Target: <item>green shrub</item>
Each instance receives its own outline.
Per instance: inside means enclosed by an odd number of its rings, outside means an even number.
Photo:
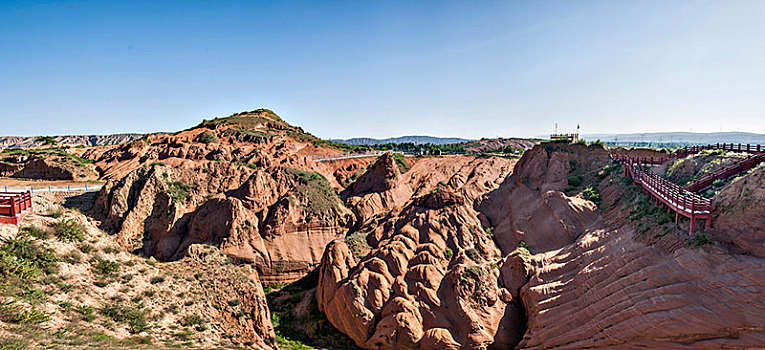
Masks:
[[[202,325],[205,321],[201,316],[196,314],[191,314],[193,315],[187,315],[183,317],[180,321],[181,325],[184,326],[188,327],[189,326],[193,326]]]
[[[152,277],[150,281],[151,284],[157,284],[162,283],[165,281],[164,277],[160,276],[154,276],[156,277]]]
[[[40,136],[35,139],[36,142],[42,142],[44,146],[45,145],[56,145],[57,143],[55,139],[51,136]]]
[[[583,181],[583,180],[582,176],[569,176],[568,179],[568,185],[574,187],[578,187],[582,185]]]
[[[0,306],[0,320],[16,324],[40,324],[48,321],[50,317],[48,314],[33,307],[28,309],[25,309],[17,305],[6,303]]]
[[[246,165],[248,166],[247,167],[251,169],[256,170],[258,169],[258,166],[256,164],[250,163]]]
[[[66,220],[60,221],[55,225],[54,230],[55,235],[61,240],[69,242],[80,242],[85,239],[84,230],[83,226],[79,223],[73,219],[68,219]]]
[[[238,299],[233,299],[228,301],[229,306],[235,307],[236,306],[240,305],[240,300]]]
[[[591,201],[595,203],[599,203],[600,201],[600,197],[599,193],[596,189],[591,186],[585,189],[582,193],[584,198]]]
[[[182,182],[176,181],[174,182],[168,182],[167,184],[168,188],[167,192],[170,198],[175,202],[186,203],[190,197],[190,190],[191,190],[190,186]]]
[[[28,235],[35,238],[40,239],[47,239],[49,235],[48,231],[47,231],[36,226],[24,226],[19,229],[19,235]]]
[[[695,246],[700,246],[711,243],[711,241],[706,233],[696,233],[694,238],[694,242]]]
[[[368,234],[367,232],[358,231],[345,237],[345,242],[357,262],[359,261],[364,257],[370,252],[371,248],[368,244],[366,238]]]
[[[6,241],[0,248],[0,281],[6,281],[11,278],[17,278],[23,281],[36,278],[44,271],[48,271],[54,268],[54,264],[59,260],[54,251],[50,249],[42,247],[28,235],[20,232],[17,236]]]
[[[218,138],[215,134],[215,133],[209,130],[206,130],[199,135],[197,139],[199,142],[207,144],[216,143],[220,142]]]
[[[112,274],[118,272],[120,265],[116,262],[100,258],[96,258],[92,267],[93,271],[98,274],[105,275]]]
[[[447,247],[445,251],[445,257],[448,261],[449,260],[451,259],[453,255],[453,251],[449,248]]]
[[[122,302],[112,304],[104,306],[98,311],[103,315],[118,323],[127,324],[129,332],[133,334],[139,333],[150,329],[147,317],[148,312],[137,306],[130,305]]]

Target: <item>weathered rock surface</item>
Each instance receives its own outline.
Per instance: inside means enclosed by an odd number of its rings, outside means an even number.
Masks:
[[[503,252],[512,252],[523,240],[532,252],[556,249],[571,243],[599,218],[594,203],[577,197],[568,197],[562,191],[568,186],[567,180],[571,173],[575,171],[572,167],[583,169],[599,169],[609,162],[608,155],[602,147],[574,145],[547,144],[543,146],[536,146],[525,154],[517,164],[513,176],[508,177],[500,188],[487,195],[486,199],[481,204],[481,209],[494,229],[495,239]]]
[[[359,260],[351,246],[357,242],[332,242],[324,253],[316,297],[330,321],[360,346],[369,349],[417,348],[428,349],[497,348],[502,349],[658,348],[677,349],[757,348],[765,344],[765,304],[761,296],[765,291],[765,265],[759,249],[762,245],[761,203],[765,193],[760,169],[724,188],[719,200],[712,238],[729,240],[693,248],[692,239],[657,230],[664,238],[639,239],[627,218],[628,208],[621,204],[624,194],[619,174],[601,146],[543,144],[525,153],[510,177],[494,178],[451,169],[453,178],[435,180],[445,164],[423,160],[390,186],[384,186],[380,194],[402,185],[413,194],[389,213],[381,210],[358,228],[369,232],[366,240],[373,249]],[[603,195],[601,209],[569,188],[572,176],[580,177]],[[430,166],[433,171],[417,174],[417,166]],[[478,174],[484,169],[481,162],[472,165]],[[740,209],[725,211],[733,205]],[[739,223],[749,217],[749,224]]]
[[[109,176],[125,176],[106,182],[91,213],[101,220],[103,228],[118,235],[119,242],[125,247],[162,260],[176,260],[184,256],[189,245],[201,243],[218,246],[228,255],[240,262],[254,264],[265,283],[278,283],[296,280],[318,265],[325,246],[331,240],[341,238],[354,221],[352,213],[344,207],[334,189],[340,187],[333,176],[334,165],[319,164],[306,159],[301,152],[313,152],[314,146],[295,140],[295,137],[307,137],[268,111],[228,117],[222,121],[204,122],[202,126],[171,135],[156,135],[99,153],[90,154]]]
[[[476,159],[469,157],[455,157],[447,159],[429,158],[420,160],[406,174],[391,176],[395,171],[379,171],[378,164],[392,170],[391,162],[383,158],[365,174],[370,183],[394,183],[376,187],[384,193],[400,187],[412,194],[405,202],[384,217],[361,225],[359,230],[368,232],[367,241],[372,247],[371,252],[357,261],[346,243],[337,241],[329,245],[323,257],[316,296],[320,307],[333,325],[356,341],[359,346],[372,349],[419,348],[423,349],[484,347],[490,344],[511,347],[522,336],[522,310],[519,303],[499,282],[501,260],[499,251],[483,228],[474,207],[481,195],[497,187],[500,181],[509,171],[513,161],[500,158]],[[357,206],[366,206],[366,201],[356,201]],[[384,174],[377,179],[370,174]]]
[[[588,232],[575,243],[558,250],[534,256],[535,271],[521,294],[529,318],[527,331],[518,348],[529,349],[636,348],[687,349],[756,348],[765,344],[765,307],[762,296],[765,279],[765,265],[761,258],[685,248],[669,253],[634,240],[632,230],[626,227],[618,230],[595,230]]]
[[[59,145],[82,145],[86,146],[107,145],[115,145],[131,141],[139,138],[143,136],[142,134],[112,134],[110,135],[75,135],[53,136],[53,140]],[[45,145],[44,141],[36,136],[0,136],[0,149],[23,149],[40,147]]]
[[[715,214],[713,218],[713,229],[709,234],[715,241],[729,242],[739,249],[744,254],[751,254],[760,258],[765,258],[765,167],[760,166],[744,177],[740,178],[723,188],[721,192],[715,197]]]

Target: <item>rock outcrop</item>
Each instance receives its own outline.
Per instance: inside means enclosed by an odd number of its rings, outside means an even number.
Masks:
[[[476,159],[471,172],[459,170],[449,179],[433,179],[444,170],[437,161],[421,160],[410,172],[418,173],[418,166],[431,166],[429,175],[404,174],[390,186],[381,186],[380,194],[402,185],[413,194],[396,209],[371,216],[359,226],[372,250],[357,257],[354,241],[332,242],[324,252],[316,298],[331,323],[365,349],[416,348],[431,349],[493,348],[504,349],[656,348],[679,349],[756,348],[765,342],[765,305],[762,299],[765,269],[759,248],[762,244],[761,229],[762,173],[761,168],[725,187],[720,195],[711,244],[699,246],[681,230],[665,231],[649,228],[650,238],[636,231],[638,217],[627,218],[633,201],[625,197],[643,195],[636,191],[627,191],[617,164],[611,161],[602,146],[543,144],[525,153],[510,176],[485,173],[485,164]],[[743,216],[751,221],[742,225]]]
[[[603,147],[578,145],[545,144],[534,148],[526,153],[517,164],[513,176],[508,177],[500,188],[487,195],[486,199],[481,204],[481,210],[494,230],[497,243],[504,253],[512,251],[523,241],[534,252],[556,249],[571,243],[598,219],[595,203],[578,197],[569,197],[562,192],[568,185],[568,177],[585,169],[599,169],[609,163],[608,155]]]
[[[743,254],[749,254],[765,259],[765,167],[761,166],[752,170],[747,176],[739,178],[723,188],[721,192],[714,198],[715,208],[715,214],[713,218],[713,230],[709,233],[713,240],[732,243]]]
[[[338,241],[329,245],[322,260],[316,296],[320,307],[333,325],[353,339],[359,346],[372,349],[418,348],[427,349],[445,348],[452,349],[482,347],[492,344],[509,347],[518,342],[522,334],[523,311],[517,298],[499,282],[501,260],[500,253],[481,224],[478,213],[474,208],[481,195],[497,187],[500,181],[509,171],[513,161],[499,158],[479,159],[462,157],[449,159],[421,159],[407,174],[392,176],[395,171],[380,171],[377,166],[391,168],[390,161],[383,158],[368,173],[370,183],[380,184],[376,188],[384,193],[399,187],[412,194],[403,205],[359,228],[360,232],[368,232],[367,241],[373,249],[358,260],[345,242]],[[356,206],[364,206],[367,202],[357,201]],[[389,185],[389,179],[399,179]]]
[[[261,279],[269,283],[297,280],[318,264],[327,242],[341,237],[353,222],[351,212],[345,208],[326,180],[320,174],[291,168],[252,169],[245,167],[220,167],[202,174],[189,169],[179,169],[161,165],[152,165],[132,172],[120,180],[108,182],[97,198],[92,214],[102,220],[102,228],[117,234],[119,242],[128,249],[138,250],[147,256],[153,256],[160,260],[175,260],[184,256],[189,245],[201,243],[219,246],[225,253],[241,262],[253,263],[261,274]]]

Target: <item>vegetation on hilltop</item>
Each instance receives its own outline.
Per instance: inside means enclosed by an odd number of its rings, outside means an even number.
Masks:
[[[221,125],[231,125],[239,127],[238,133],[259,139],[271,139],[280,132],[284,132],[288,136],[298,141],[310,143],[317,147],[323,147],[332,148],[348,152],[356,152],[369,150],[371,148],[364,146],[356,146],[341,144],[326,140],[323,140],[307,132],[300,127],[291,125],[285,121],[271,110],[262,108],[251,111],[246,111],[233,114],[227,117],[215,118],[211,120],[204,120],[195,128],[204,128],[213,129]]]

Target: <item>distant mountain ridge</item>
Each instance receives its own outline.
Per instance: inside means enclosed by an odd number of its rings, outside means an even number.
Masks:
[[[130,133],[124,133],[122,134],[100,135],[65,135],[52,137],[58,145],[82,145],[86,146],[107,145],[115,145],[135,140],[144,136],[144,134]],[[21,149],[39,147],[46,144],[42,141],[38,140],[39,136],[0,136],[0,149]]]
[[[425,144],[429,143],[434,144],[446,144],[459,143],[471,141],[470,139],[456,138],[446,138],[427,136],[416,136],[405,136],[388,138],[384,139],[364,138],[336,139],[331,139],[330,141],[344,144],[361,146],[388,143],[404,143]]]
[[[692,144],[735,143],[749,144],[765,144],[765,134],[761,134],[746,132],[721,132],[703,133],[681,132],[652,132],[650,133],[607,134],[584,134],[580,137],[589,141],[599,139],[604,142],[615,143],[645,143],[649,142],[656,143],[677,144],[681,143]]]

